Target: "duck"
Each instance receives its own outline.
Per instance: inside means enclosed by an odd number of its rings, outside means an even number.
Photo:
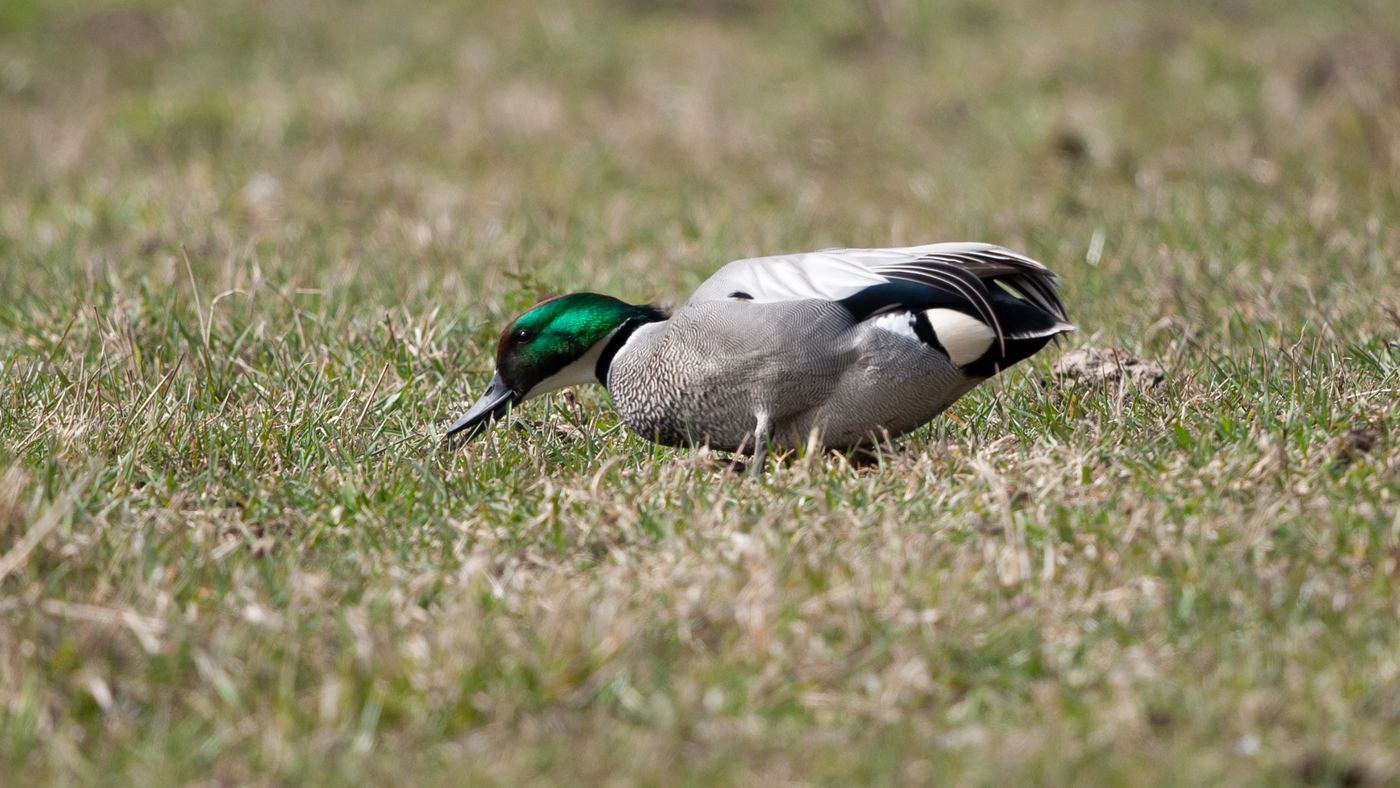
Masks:
[[[542,300],[507,325],[497,343],[494,373],[481,397],[447,427],[444,438],[465,442],[518,405],[569,387],[598,383],[606,389],[621,420],[640,437],[673,447],[700,447],[759,457],[769,450],[858,449],[903,436],[928,423],[975,387],[1044,348],[1053,339],[1071,330],[1054,274],[1038,261],[995,244],[958,242],[878,249],[839,248],[736,260],[722,266],[673,311],[590,292],[571,293]]]

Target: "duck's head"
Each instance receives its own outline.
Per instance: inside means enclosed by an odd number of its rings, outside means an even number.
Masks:
[[[635,328],[646,323],[665,319],[665,313],[649,305],[631,305],[613,297],[592,293],[575,293],[543,300],[518,317],[502,332],[497,348],[495,372],[486,390],[467,412],[448,428],[447,437],[464,432],[471,438],[485,425],[502,415],[514,405],[566,387],[586,383],[606,383],[607,368],[612,356]]]

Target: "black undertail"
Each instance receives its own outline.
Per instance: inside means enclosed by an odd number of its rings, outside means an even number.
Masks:
[[[1059,333],[1058,327],[1063,326],[1063,321],[1040,308],[1003,292],[992,292],[993,303],[1006,334],[1005,350],[999,352],[995,344],[981,357],[962,367],[967,374],[978,377],[990,377],[1040,351]]]

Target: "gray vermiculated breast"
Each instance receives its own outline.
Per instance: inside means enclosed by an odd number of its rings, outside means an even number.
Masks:
[[[615,357],[607,384],[622,420],[641,435],[671,445],[702,444],[729,451],[751,442],[758,412],[766,414],[774,424],[818,406],[831,392],[841,373],[857,357],[849,315],[838,305],[816,299],[770,304],[729,301],[706,302],[684,306],[668,321],[639,329]]]

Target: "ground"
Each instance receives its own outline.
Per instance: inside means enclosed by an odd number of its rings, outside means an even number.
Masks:
[[[8,0],[0,12],[0,775],[30,783],[912,783],[1358,783],[1400,780],[1400,49],[1400,8],[1388,0],[917,2],[913,0],[543,0],[539,2]],[[600,388],[537,402],[464,451],[439,451],[434,436],[487,383],[498,329],[540,294],[583,289],[673,304],[724,261],[760,253],[982,239],[1028,252],[1059,272],[1077,334],[963,400],[941,419],[865,465],[843,456],[797,456],[760,477],[734,474],[706,453],[656,448],[620,428]],[[1057,358],[1081,348],[1115,349],[1165,373],[1105,380],[1054,373]]]

